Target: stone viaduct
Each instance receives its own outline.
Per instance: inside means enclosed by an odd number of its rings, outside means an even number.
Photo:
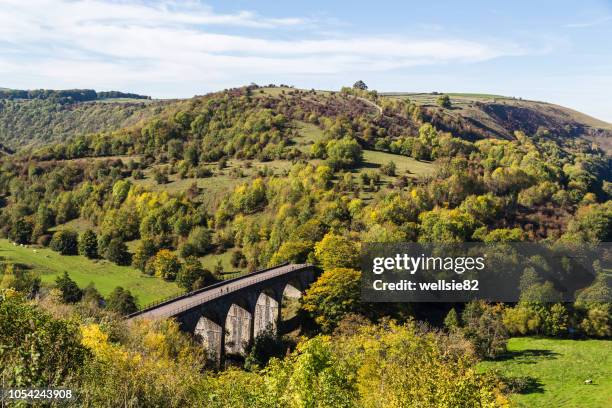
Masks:
[[[281,310],[283,299],[300,297],[304,290],[316,279],[318,272],[314,266],[307,264],[285,264],[275,267],[258,271],[232,279],[220,282],[212,285],[163,302],[129,315],[127,319],[156,318],[176,318],[182,330],[194,334],[205,346],[211,358],[220,364],[227,354],[244,354],[248,345],[261,333],[267,329],[278,331],[281,320]]]

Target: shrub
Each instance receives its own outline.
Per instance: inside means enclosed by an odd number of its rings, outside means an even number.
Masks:
[[[452,105],[451,102],[450,97],[447,95],[442,95],[437,98],[436,103],[439,106],[448,109],[450,109]]]

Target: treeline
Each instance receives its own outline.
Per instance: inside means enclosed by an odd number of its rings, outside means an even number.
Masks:
[[[97,92],[92,89],[80,89],[58,90],[41,89],[31,90],[0,89],[0,99],[26,99],[24,100],[38,99],[45,100],[50,99],[60,103],[73,103],[91,101],[102,99],[122,98],[139,99],[151,99],[150,96],[141,95],[133,93],[126,93],[118,91],[107,91]]]

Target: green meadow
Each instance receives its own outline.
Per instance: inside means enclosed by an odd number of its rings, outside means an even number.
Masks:
[[[102,295],[108,295],[115,287],[120,286],[131,291],[137,298],[139,305],[145,305],[154,301],[174,295],[181,294],[181,290],[175,283],[167,282],[159,278],[147,276],[134,268],[126,266],[120,266],[105,260],[91,260],[82,256],[62,256],[48,248],[22,247],[13,245],[3,238],[0,242],[0,259],[26,265],[39,273],[43,284],[53,284],[57,276],[63,274],[65,270],[79,286],[83,287],[92,282]]]
[[[533,408],[603,408],[612,406],[612,340],[578,340],[550,339],[526,337],[524,338],[513,338],[509,341],[507,354],[496,361],[488,361],[480,364],[480,369],[494,369],[499,371],[501,375],[507,378],[521,377],[526,386],[521,392],[512,394],[512,400],[518,407]],[[586,384],[585,380],[591,380],[591,384]]]

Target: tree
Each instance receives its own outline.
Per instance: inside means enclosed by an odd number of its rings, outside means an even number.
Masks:
[[[395,176],[396,174],[396,166],[395,162],[391,161],[388,162],[388,163],[381,166],[380,168],[380,172],[385,175],[390,176]]]
[[[327,270],[335,268],[357,268],[359,260],[358,257],[359,251],[355,243],[344,236],[330,232],[324,236],[322,240],[315,245],[315,255],[317,259],[321,264],[324,270]]]
[[[450,97],[447,95],[442,95],[437,98],[436,103],[439,106],[443,108],[449,109],[451,108],[451,104]]]
[[[363,155],[362,148],[356,140],[348,136],[338,140],[332,140],[327,143],[326,147],[326,151],[328,159],[328,163],[335,169],[348,169],[354,167],[362,162]]]
[[[187,244],[189,244],[190,248],[193,252],[185,255],[189,256],[190,255],[201,256],[205,255],[209,249],[212,242],[212,236],[211,231],[207,228],[198,226],[192,229],[188,236],[187,240]]]
[[[355,89],[362,90],[367,90],[368,88],[368,86],[361,80],[359,80],[353,84],[353,88]]]
[[[139,242],[134,250],[134,254],[132,260],[132,265],[137,268],[144,272],[145,266],[148,260],[156,254],[157,248],[154,242],[150,239],[143,238]]]
[[[467,304],[462,314],[462,320],[464,325],[463,332],[466,338],[473,344],[477,354],[483,358],[494,358],[505,352],[508,339],[508,333],[503,321],[503,306],[499,305],[490,305],[483,301],[473,301]]]
[[[63,255],[76,255],[78,252],[78,236],[75,231],[67,230],[60,230],[54,234],[50,244],[51,249],[58,252]]]
[[[87,348],[82,345],[78,324],[72,321],[56,319],[33,304],[25,301],[22,296],[6,291],[0,291],[0,367],[0,375],[3,379],[3,387],[48,387],[50,383],[60,386],[78,377],[89,356]]]
[[[98,306],[102,306],[104,302],[104,298],[99,292],[96,288],[93,282],[91,282],[83,289],[82,302],[86,303],[90,303]]]
[[[28,244],[30,241],[32,235],[33,229],[32,223],[28,220],[24,218],[19,218],[13,223],[9,233],[9,238],[15,242],[19,244]]]
[[[127,315],[131,313],[135,312],[139,309],[136,304],[136,300],[129,290],[126,290],[119,286],[110,293],[107,299],[106,303],[106,307],[110,310],[118,313],[122,315]]]
[[[331,332],[342,319],[345,316],[351,313],[358,313],[361,307],[360,298],[360,279],[361,275],[359,271],[347,268],[334,268],[325,271],[313,285],[307,290],[302,299],[302,308],[310,314],[321,327],[324,332]]]
[[[78,250],[79,254],[91,259],[94,259],[98,257],[98,243],[97,236],[94,231],[89,229],[80,235],[78,245]]]
[[[444,325],[447,329],[452,330],[459,328],[459,320],[458,315],[455,309],[456,308],[451,308],[444,320]]]
[[[156,255],[154,261],[154,267],[155,275],[169,281],[174,281],[180,269],[180,263],[178,257],[172,252],[166,249],[161,249]]]
[[[66,303],[75,303],[81,300],[83,294],[81,290],[76,283],[69,277],[68,272],[64,272],[62,276],[56,278],[56,286],[61,292],[62,300]]]
[[[106,259],[110,260],[118,265],[130,265],[131,261],[131,256],[128,250],[126,244],[118,237],[116,237],[111,239],[106,250],[105,255]]]
[[[201,262],[195,257],[188,257],[181,266],[176,277],[176,282],[188,291],[195,290],[209,285],[215,282],[216,280],[213,274],[208,270],[203,268]]]

